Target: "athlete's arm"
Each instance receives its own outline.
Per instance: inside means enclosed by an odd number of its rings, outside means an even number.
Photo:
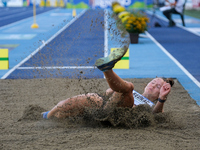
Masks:
[[[168,93],[169,94],[171,90],[171,85],[170,84],[165,82],[163,86],[162,86],[160,90],[159,99],[154,108],[153,109],[153,113],[165,112],[164,111],[163,109],[164,105],[165,100],[166,101]]]

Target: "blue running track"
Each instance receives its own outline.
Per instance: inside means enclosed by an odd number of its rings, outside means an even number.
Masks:
[[[18,7],[0,7],[0,27],[4,26],[8,24],[13,23],[20,20],[30,17],[34,16],[33,15],[33,8],[31,7],[22,7],[24,8]],[[36,13],[39,14],[43,13],[50,10],[55,9],[55,7],[36,7]]]
[[[103,57],[104,45],[104,30],[103,26],[104,22],[104,14],[103,10],[93,11],[95,10],[88,10],[87,12],[66,29],[58,35],[42,49],[16,70],[7,77],[7,79],[17,79],[21,78],[25,79],[30,78],[28,79],[35,78],[47,78],[52,77],[61,78],[65,77],[74,78],[102,78],[103,74],[99,70],[94,67],[95,60],[99,57]]]
[[[186,69],[200,82],[200,36],[198,36],[181,28],[177,27],[170,28],[166,27],[161,27],[163,28],[151,28],[149,31],[149,32],[164,48],[168,50],[168,52],[180,62],[185,68]]]

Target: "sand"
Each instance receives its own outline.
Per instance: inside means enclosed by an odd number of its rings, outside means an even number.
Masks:
[[[200,108],[187,92],[176,79],[175,84],[165,104],[164,113],[156,114],[151,114],[151,108],[145,105],[138,106],[134,109],[129,109],[121,108],[115,109],[104,117],[94,110],[86,110],[84,116],[80,116],[75,118],[69,118],[62,120],[55,119],[49,120],[42,119],[40,113],[44,111],[49,110],[60,101],[75,95],[91,92],[104,93],[108,86],[105,79],[35,79],[21,79],[17,80],[0,80],[0,149],[6,150],[11,149],[19,150],[26,149],[46,149],[50,150],[59,149],[79,149],[83,150],[116,149],[122,150],[133,149],[154,149],[159,150],[188,149],[192,150],[200,148]],[[127,79],[135,84],[135,90],[141,94],[146,84],[152,79]]]

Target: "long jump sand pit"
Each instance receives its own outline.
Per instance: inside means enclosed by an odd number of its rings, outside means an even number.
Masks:
[[[156,114],[151,114],[151,108],[143,105],[134,109],[114,109],[106,119],[99,118],[95,118],[92,113],[88,113],[83,117],[69,118],[62,120],[53,119],[47,120],[42,119],[40,113],[44,111],[49,110],[60,101],[76,95],[91,92],[103,93],[109,87],[104,79],[40,79],[24,80],[21,79],[17,80],[0,80],[0,149],[13,149],[17,150],[28,149],[78,149],[82,150],[117,149],[121,150],[134,149],[147,149],[168,150],[189,149],[196,150],[200,148],[200,108],[184,89],[176,79],[175,84],[165,104],[164,113]],[[142,94],[145,85],[152,79],[127,79],[135,84],[135,90]]]

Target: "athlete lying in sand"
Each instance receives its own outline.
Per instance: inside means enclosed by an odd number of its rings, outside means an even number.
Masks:
[[[52,110],[42,113],[43,117],[47,119],[53,116],[59,118],[66,118],[66,117],[79,115],[83,113],[85,108],[98,108],[109,109],[115,107],[127,107],[132,108],[136,105],[142,104],[146,103],[153,107],[153,113],[163,112],[163,107],[167,97],[174,83],[172,79],[167,79],[165,80],[161,78],[156,78],[149,82],[147,86],[146,86],[142,95],[134,91],[134,87],[133,83],[125,81],[118,76],[112,69],[117,61],[119,61],[127,51],[127,47],[123,47],[125,48],[120,48],[115,50],[107,57],[101,58],[97,60],[95,64],[104,74],[108,83],[110,88],[106,90],[106,96],[110,96],[108,101],[104,101],[103,97],[95,93],[91,93],[75,96],[59,102]],[[152,103],[156,100],[158,100],[156,104]]]

